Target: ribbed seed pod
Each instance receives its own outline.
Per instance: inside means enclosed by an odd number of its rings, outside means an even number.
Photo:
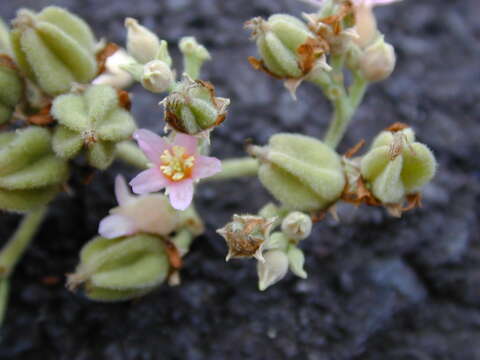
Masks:
[[[216,97],[214,88],[212,84],[198,80],[194,81],[186,75],[180,84],[178,84],[176,89],[166,98],[162,102],[165,108],[165,120],[169,126],[179,132],[191,135],[195,135],[201,132],[212,128],[220,124],[224,121],[227,113],[226,109],[230,102],[229,99]]]
[[[38,127],[30,127],[14,132],[8,132],[0,134],[0,209],[17,212],[29,211],[50,201],[60,189],[60,185],[67,180],[69,172],[67,162],[55,156],[51,148],[51,136],[48,130]]]
[[[29,10],[23,9],[19,10],[16,18],[13,22],[14,26],[11,36],[13,51],[20,69],[33,80],[47,93],[51,95],[57,95],[69,91],[74,82],[87,83],[93,79],[97,72],[97,66],[94,49],[95,45],[95,39],[89,27],[82,19],[62,8],[52,6],[46,8],[37,14]]]
[[[68,277],[68,286],[73,289],[84,282],[85,294],[89,299],[99,301],[121,301],[144,295],[159,285],[166,279],[169,269],[169,261],[161,239],[150,235],[141,234],[133,236],[111,239],[99,237],[93,239],[84,246],[80,254],[80,262],[75,273]]]
[[[259,18],[255,18],[246,23],[246,27],[252,29],[253,38],[256,39],[257,46],[265,67],[274,75],[283,78],[298,78],[305,75],[298,52],[299,48],[310,39],[314,39],[315,35],[309,30],[306,24],[299,19],[290,15],[282,14],[276,14],[271,16],[266,20]]]
[[[4,55],[0,55],[0,125],[5,123],[10,120],[16,106],[21,100],[24,90],[24,84],[17,71],[14,65],[8,56]]]
[[[361,164],[361,173],[376,198],[385,204],[394,204],[402,202],[406,195],[416,192],[433,178],[436,171],[436,161],[432,152],[424,145],[415,141],[415,136],[411,128],[408,128],[403,130],[394,132],[388,131],[384,131],[376,137],[370,150],[362,159]]]
[[[0,54],[12,55],[11,54],[10,31],[9,27],[7,25],[4,21],[4,20],[0,18]]]
[[[60,125],[56,128],[53,138],[53,148],[56,154],[62,158],[69,159],[78,154],[82,148],[86,148],[88,161],[90,165],[99,169],[107,168],[113,162],[115,143],[128,139],[134,131],[136,126],[133,118],[130,113],[120,106],[118,95],[115,89],[106,85],[95,85],[90,87],[82,94],[68,94],[59,96],[54,100],[51,112]]]
[[[250,153],[258,158],[261,162],[258,175],[262,183],[276,199],[292,210],[309,211],[324,209],[339,198],[345,185],[345,178],[339,155],[329,147],[320,141],[310,137],[294,134],[278,134],[271,137],[268,146],[264,147],[250,146]]]

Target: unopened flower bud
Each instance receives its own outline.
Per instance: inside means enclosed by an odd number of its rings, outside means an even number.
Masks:
[[[389,77],[392,73],[395,67],[396,59],[395,51],[392,45],[384,42],[383,37],[380,37],[375,43],[366,48],[360,58],[359,65],[365,79],[371,82],[381,81]]]
[[[249,151],[251,155],[258,158],[261,163],[258,175],[262,183],[278,201],[282,202],[289,209],[301,211],[312,211],[324,209],[339,199],[345,184],[345,178],[339,155],[333,150],[322,142],[314,138],[295,134],[277,134],[270,138],[269,145],[264,147],[250,146]]]
[[[255,257],[258,261],[263,261],[262,251],[273,227],[276,219],[272,218],[268,219],[260,216],[246,215],[234,215],[233,220],[222,228],[217,230],[217,233],[224,237],[227,243],[228,248],[227,261],[231,258],[236,258]]]
[[[284,219],[281,226],[282,231],[285,235],[294,240],[298,241],[302,240],[306,238],[311,234],[312,226],[312,221],[310,216],[301,212],[296,211],[292,212],[286,217]]]
[[[308,275],[304,269],[305,257],[303,251],[296,246],[292,245],[288,249],[287,253],[289,264],[290,269],[294,274],[303,279],[306,279]]]
[[[364,48],[371,44],[375,39],[378,35],[377,21],[373,12],[373,7],[365,3],[362,3],[355,7],[355,29],[358,36],[355,42],[360,48]]]
[[[380,133],[374,141],[370,151],[361,159],[361,174],[364,179],[376,198],[385,204],[397,204],[402,202],[406,195],[412,194],[416,192],[433,178],[435,173],[437,164],[433,154],[426,146],[415,141],[415,136],[410,127],[402,130],[393,132],[388,130]]]
[[[142,234],[134,236],[111,239],[97,237],[86,244],[82,249],[80,255],[80,262],[74,274],[69,274],[67,286],[72,290],[84,283],[85,295],[92,300],[109,302],[126,300],[146,294],[162,283],[166,279],[169,268],[169,262],[162,239],[149,235]]]
[[[269,250],[264,255],[265,262],[257,262],[257,273],[259,278],[258,287],[259,285],[259,290],[263,291],[265,290],[279,281],[284,278],[288,271],[289,261],[287,256],[284,251],[278,250]]]
[[[184,71],[193,79],[198,79],[200,70],[204,62],[211,59],[211,57],[207,49],[202,45],[198,43],[194,37],[185,37],[180,40],[179,48],[184,56]]]
[[[140,25],[136,19],[130,17],[125,19],[125,26],[127,29],[127,52],[139,62],[145,64],[155,59],[160,50],[160,41],[156,35],[144,26]]]
[[[200,80],[194,81],[188,75],[184,75],[182,82],[160,103],[164,105],[165,111],[165,120],[169,126],[179,132],[191,135],[195,135],[221,124],[225,119],[227,112],[226,110],[231,100],[223,98],[216,97],[214,88],[212,84]]]
[[[160,60],[153,60],[144,65],[142,78],[141,79],[141,83],[144,88],[151,92],[156,93],[166,92],[172,85],[174,81],[174,76],[173,72],[168,65],[164,62]]]

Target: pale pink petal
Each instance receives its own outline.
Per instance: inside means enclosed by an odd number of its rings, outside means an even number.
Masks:
[[[139,194],[143,194],[147,193],[156,192],[160,190],[166,186],[169,182],[157,168],[151,168],[138,174],[135,178],[130,181],[130,185],[134,193]]]
[[[177,133],[173,142],[173,145],[177,145],[186,148],[187,152],[187,154],[193,154],[197,153],[197,142],[198,142],[197,138],[189,135],[178,133]]]
[[[355,6],[359,6],[364,5],[369,7],[373,7],[379,5],[386,5],[400,1],[402,0],[355,0],[354,2]]]
[[[115,179],[115,194],[117,201],[117,203],[121,206],[126,204],[132,200],[136,199],[135,198],[130,192],[129,188],[124,177],[120,175],[117,175]]]
[[[136,230],[135,225],[133,221],[127,217],[117,214],[106,216],[100,223],[98,231],[100,235],[106,238],[115,238],[119,237],[133,234]]]
[[[182,181],[168,185],[167,189],[172,207],[178,210],[184,210],[188,208],[192,201],[193,197],[193,193],[194,189],[193,182],[190,178],[186,180]]]
[[[170,144],[164,139],[158,135],[149,130],[145,129],[140,129],[135,132],[133,136],[138,142],[139,146],[152,163],[158,164],[160,160],[160,157],[165,150],[170,148]]]
[[[193,170],[193,175],[192,173],[194,179],[199,179],[209,177],[221,171],[222,169],[221,161],[217,158],[198,155],[195,158],[195,166]]]

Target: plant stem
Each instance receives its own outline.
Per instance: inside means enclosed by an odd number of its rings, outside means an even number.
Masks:
[[[10,289],[9,279],[1,279],[0,282],[0,327],[2,326],[5,316],[8,304],[9,293]]]
[[[340,96],[339,98],[333,101],[334,111],[329,127],[325,136],[324,141],[326,144],[334,149],[336,148],[343,137],[352,117],[353,113],[349,100],[346,96]]]
[[[202,181],[211,181],[226,180],[239,177],[246,176],[256,176],[258,171],[259,165],[258,160],[247,157],[245,158],[231,159],[222,161],[222,171],[208,178],[206,178]]]
[[[3,248],[0,254],[0,278],[3,279],[8,278],[11,273],[33,238],[39,226],[45,217],[47,209],[46,206],[27,214],[21,222],[16,231]]]
[[[356,73],[354,75],[354,79],[352,84],[349,88],[350,101],[353,112],[355,112],[358,107],[362,101],[369,83],[360,75],[360,74]]]
[[[148,169],[148,160],[139,147],[130,141],[125,141],[118,144],[116,150],[116,155],[118,159],[120,159],[126,163],[138,168],[143,169]]]

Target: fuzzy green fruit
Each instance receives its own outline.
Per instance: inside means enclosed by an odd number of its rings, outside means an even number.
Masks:
[[[14,26],[11,35],[12,48],[19,66],[21,70],[41,87],[48,95],[56,95],[67,92],[71,89],[73,82],[88,83],[95,77],[98,69],[94,50],[96,41],[90,28],[82,19],[62,8],[51,6],[37,13],[24,9],[19,10],[16,18],[13,22]]]
[[[62,158],[69,159],[77,155],[82,148],[86,148],[88,161],[90,165],[99,169],[106,169],[114,159],[115,143],[129,139],[136,127],[134,120],[130,113],[120,106],[116,89],[106,85],[95,85],[90,87],[82,94],[68,94],[59,96],[54,100],[51,112],[59,124],[55,131],[53,138],[53,148],[56,154]]]
[[[261,161],[258,176],[262,183],[276,199],[292,210],[307,211],[321,210],[327,207],[339,199],[345,185],[345,176],[341,165],[340,156],[333,150],[322,142],[310,137],[294,134],[278,134],[271,137],[267,147],[251,147],[251,153]]]
[[[60,191],[60,185],[67,180],[69,173],[68,165],[65,161],[55,156],[50,146],[51,136],[49,131],[43,128],[33,126],[14,132],[1,133],[0,138],[0,209],[18,212],[25,212],[45,204],[51,200]]]
[[[162,240],[152,235],[139,234],[134,236],[111,239],[99,237],[93,239],[84,246],[80,254],[80,262],[75,273],[69,276],[69,286],[73,288],[84,282],[86,296],[93,300],[100,301],[121,301],[144,295],[158,286],[167,278],[169,267],[169,263]]]
[[[10,61],[8,57],[0,57],[0,125],[5,123],[10,120],[16,106],[21,100],[24,90],[24,86],[23,81],[14,67],[14,66]]]

